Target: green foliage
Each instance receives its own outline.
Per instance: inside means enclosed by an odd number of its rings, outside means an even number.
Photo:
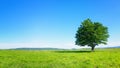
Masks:
[[[81,50],[73,51],[69,50],[65,51],[67,50],[59,51],[47,51],[31,50],[0,50],[0,68],[119,68],[120,66],[120,60],[119,62],[120,56],[120,49],[96,49],[95,53],[88,50],[84,51],[84,50],[79,51]]]
[[[106,44],[107,40],[107,39],[109,36],[108,32],[108,28],[102,25],[101,23],[97,22],[93,22],[89,19],[85,19],[87,20],[84,20],[78,29],[76,35],[76,42],[75,40],[76,45],[84,46],[87,45],[93,47],[94,47],[99,44]]]

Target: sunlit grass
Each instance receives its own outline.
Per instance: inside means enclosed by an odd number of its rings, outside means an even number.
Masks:
[[[31,50],[0,50],[0,68],[120,68],[120,49],[119,49],[113,48],[115,49],[96,49],[95,53],[88,50],[84,51],[86,50],[78,50],[72,51],[74,50],[57,51],[47,51]]]

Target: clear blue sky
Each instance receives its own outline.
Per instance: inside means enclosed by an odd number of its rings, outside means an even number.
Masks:
[[[48,47],[67,48],[71,48],[78,47],[74,45],[75,37],[74,39],[75,35],[77,29],[81,23],[81,22],[87,18],[89,18],[93,21],[97,21],[100,22],[106,26],[108,26],[109,30],[110,37],[108,43],[108,45],[114,46],[115,45],[120,45],[120,0],[0,0],[0,48],[7,48],[26,47]]]

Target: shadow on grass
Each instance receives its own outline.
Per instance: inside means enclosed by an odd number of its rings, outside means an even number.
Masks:
[[[53,52],[60,53],[90,53],[92,51],[55,51]]]

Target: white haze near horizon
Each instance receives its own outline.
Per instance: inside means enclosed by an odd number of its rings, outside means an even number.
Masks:
[[[72,42],[61,43],[53,42],[31,42],[27,43],[26,42],[22,43],[0,43],[0,47],[1,45],[0,49],[6,49],[19,48],[59,48],[66,49],[79,48],[89,48],[86,46],[78,46],[74,44],[76,43]],[[111,47],[120,46],[120,42],[118,41],[114,42],[108,42],[108,44],[106,45],[101,44],[98,46],[96,46],[96,48],[99,47],[97,48],[101,47],[99,48],[104,47]]]

